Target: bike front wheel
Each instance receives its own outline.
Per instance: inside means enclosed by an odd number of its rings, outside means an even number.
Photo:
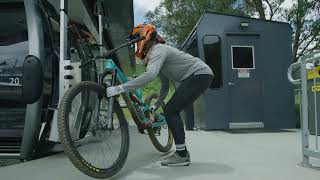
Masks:
[[[65,153],[73,164],[76,167],[85,174],[94,178],[107,178],[116,174],[123,166],[127,158],[129,149],[129,135],[127,122],[118,101],[114,101],[112,120],[108,119],[108,109],[103,109],[108,107],[108,99],[106,95],[106,87],[97,83],[89,81],[84,81],[72,86],[65,94],[61,100],[58,113],[58,128],[60,140],[63,145]],[[112,124],[112,128],[106,124]]]

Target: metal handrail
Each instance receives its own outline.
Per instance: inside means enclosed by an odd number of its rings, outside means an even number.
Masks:
[[[288,80],[293,84],[296,85],[301,84],[301,79],[294,79],[293,76],[293,71],[301,67],[301,66],[300,62],[296,62],[296,63],[291,64],[288,69],[287,76],[288,76]]]
[[[317,55],[319,55],[320,57],[320,50],[316,50],[318,51],[315,51],[311,53],[305,55],[300,58],[301,60],[304,59],[308,59],[313,58]]]
[[[299,61],[294,63],[289,66],[287,74],[288,79],[292,84],[297,85],[301,84],[301,76],[300,79],[294,79],[293,76],[293,72],[299,68],[301,68],[301,64],[303,63],[307,63],[316,61],[320,61],[320,50],[318,50],[303,56],[299,58]]]
[[[300,99],[301,99],[300,104],[301,131],[302,139],[302,144],[303,160],[301,164],[305,166],[312,166],[309,160],[309,156],[310,157],[320,158],[320,155],[318,141],[318,117],[317,113],[318,109],[317,94],[317,90],[313,90],[313,97],[307,92],[311,90],[308,88],[309,81],[308,72],[313,70],[314,75],[317,72],[315,67],[319,65],[320,59],[320,51],[316,51],[311,53],[310,53],[299,58],[299,61],[290,65],[288,69],[288,79],[292,84],[301,86],[299,93]],[[315,127],[315,148],[311,148],[309,141],[310,136],[309,127],[309,107],[313,106],[314,111]],[[293,79],[293,72],[300,67],[301,72],[300,75],[300,79]],[[316,77],[313,77],[313,87],[316,89],[317,82]],[[307,63],[311,63],[315,66],[309,69],[307,67]],[[308,102],[310,98],[313,98],[314,103]]]

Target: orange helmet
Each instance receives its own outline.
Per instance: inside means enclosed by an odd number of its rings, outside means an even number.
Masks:
[[[164,41],[157,33],[155,26],[154,26],[150,24],[140,24],[133,28],[133,29],[131,33],[130,38],[132,40],[137,38],[144,37],[144,39],[138,42],[137,43],[136,56],[140,58],[140,59],[144,59],[146,56],[148,51],[152,44],[152,42],[161,43],[165,43]]]

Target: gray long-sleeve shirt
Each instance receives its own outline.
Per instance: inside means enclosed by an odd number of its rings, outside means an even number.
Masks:
[[[123,89],[127,92],[137,88],[142,87],[150,82],[155,79],[159,73],[161,84],[160,93],[155,105],[158,106],[161,104],[167,95],[170,87],[169,80],[180,82],[188,77],[193,74],[209,74],[213,75],[211,68],[207,65],[200,59],[170,46],[163,44],[154,44],[149,51],[146,57],[147,64],[145,72],[138,77],[122,85]]]

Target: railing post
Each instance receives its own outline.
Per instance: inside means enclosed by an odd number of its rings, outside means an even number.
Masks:
[[[309,140],[308,135],[309,137],[308,126],[308,104],[307,85],[307,81],[306,62],[306,58],[301,58],[301,88],[302,92],[301,101],[301,107],[302,118],[301,123],[302,143],[303,161],[303,165],[308,166],[310,165],[309,158],[309,157],[305,155],[304,151],[307,149],[309,149]]]

